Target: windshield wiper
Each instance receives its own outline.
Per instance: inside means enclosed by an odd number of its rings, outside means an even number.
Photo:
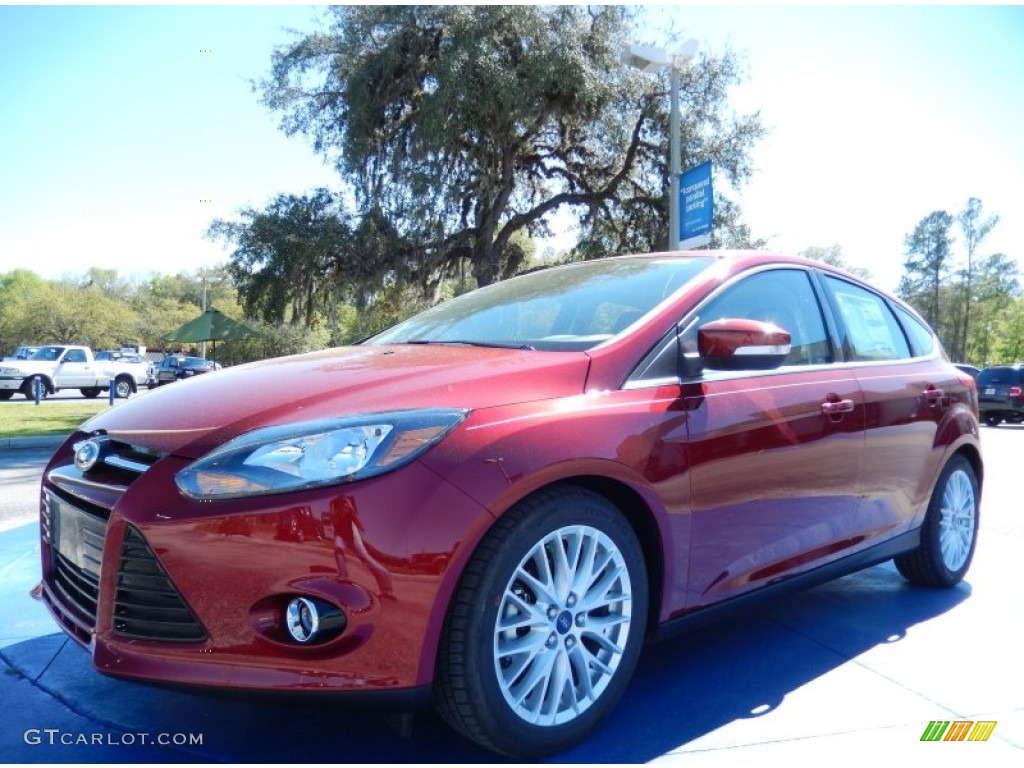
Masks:
[[[528,344],[513,342],[506,343],[498,342],[488,342],[465,340],[443,340],[418,339],[414,340],[409,340],[401,343],[419,345],[464,345],[477,347],[528,350],[535,351],[536,348]]]

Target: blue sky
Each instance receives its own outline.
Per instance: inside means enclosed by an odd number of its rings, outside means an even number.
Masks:
[[[24,266],[46,277],[80,273],[92,266],[118,269],[124,276],[191,271],[227,260],[229,252],[203,235],[214,217],[232,218],[244,205],[263,207],[275,194],[338,185],[336,174],[313,153],[305,137],[286,138],[248,84],[268,72],[271,49],[292,39],[284,29],[312,30],[321,11],[307,6],[0,6],[0,272]],[[1020,6],[648,6],[638,42],[665,44],[672,27],[698,39],[705,51],[729,44],[743,55],[748,77],[732,99],[738,111],[760,110],[770,133],[752,154],[759,172],[739,196],[752,231],[783,251],[839,244],[850,261],[871,269],[881,287],[894,288],[902,269],[904,236],[932,210],[958,211],[974,195],[1003,220],[982,248],[1024,261],[1024,11]]]

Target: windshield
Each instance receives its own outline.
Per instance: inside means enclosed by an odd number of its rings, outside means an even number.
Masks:
[[[615,336],[672,295],[714,261],[711,257],[683,258],[633,258],[590,261],[534,272],[468,293],[423,312],[368,340],[367,344],[421,343],[459,343],[548,350],[563,349],[584,350]]]
[[[42,347],[30,357],[29,360],[44,361],[57,361],[66,348],[55,346]]]

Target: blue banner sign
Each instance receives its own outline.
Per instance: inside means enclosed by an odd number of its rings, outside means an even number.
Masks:
[[[711,160],[682,173],[680,179],[680,247],[684,248],[707,244],[710,240],[713,215],[712,166]]]

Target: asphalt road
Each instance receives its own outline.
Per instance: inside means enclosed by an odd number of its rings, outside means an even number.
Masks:
[[[105,391],[101,392],[95,399],[91,400],[84,397],[78,389],[63,389],[55,393],[49,394],[46,399],[47,402],[70,403],[105,402],[109,400],[109,394]],[[0,402],[0,407],[25,406],[35,406],[35,399],[27,399],[19,392],[13,395],[10,399]],[[146,387],[141,387],[138,391],[129,397],[138,397],[149,391]]]
[[[10,450],[0,451],[0,532],[37,520],[37,499],[41,472],[52,451],[48,450],[33,449],[29,450]]]
[[[889,765],[915,761],[929,767],[970,765],[985,768],[1019,764],[1024,756],[1024,665],[1020,664],[1024,594],[1021,589],[1024,537],[1018,477],[1024,426],[981,429],[987,470],[977,554],[967,580],[952,591],[910,587],[887,563],[786,599],[771,602],[704,629],[646,648],[634,679],[610,721],[583,744],[552,759],[561,763],[672,762],[688,767],[750,765]],[[258,698],[228,698],[158,689],[103,677],[93,670],[87,654],[60,634],[45,610],[26,595],[38,577],[38,550],[34,524],[38,476],[45,460],[44,452],[0,451],[0,504],[8,530],[0,532],[0,691],[6,715],[0,719],[0,754],[4,762],[455,763],[502,762],[457,737],[430,712],[415,716],[410,735],[401,735],[394,718],[359,709]],[[929,722],[936,721],[994,721],[992,736],[985,742],[921,742]],[[141,733],[202,737],[202,744],[159,746],[142,743]],[[71,745],[59,741],[69,735],[79,740]]]

